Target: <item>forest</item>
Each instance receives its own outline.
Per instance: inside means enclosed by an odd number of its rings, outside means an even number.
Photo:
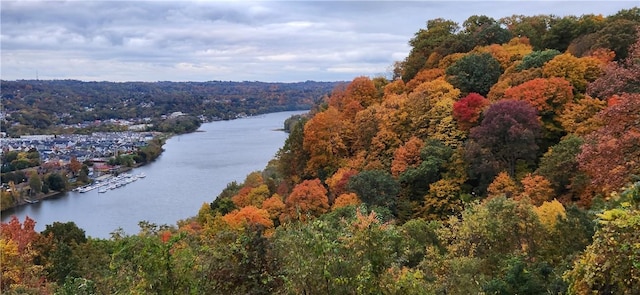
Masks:
[[[72,222],[48,224],[43,232],[34,231],[34,219],[16,220],[1,225],[0,245],[2,252],[2,294],[519,294],[640,294],[640,21],[640,8],[631,8],[609,16],[591,15],[559,17],[548,15],[506,17],[498,20],[484,16],[471,16],[461,25],[445,19],[432,19],[409,40],[412,50],[406,59],[396,64],[393,78],[355,77],[350,83],[336,87],[328,97],[314,105],[309,115],[286,122],[290,133],[282,148],[264,170],[250,173],[242,183],[231,182],[213,201],[176,225],[159,225],[141,221],[139,234],[126,235],[116,229],[109,239],[90,238]]]
[[[271,112],[308,109],[333,89],[340,82],[317,82],[311,81],[296,83],[234,82],[221,81],[199,82],[87,82],[72,80],[29,80],[7,81],[2,80],[0,84],[2,96],[2,109],[6,114],[0,128],[10,136],[18,136],[24,134],[46,134],[68,132],[71,128],[62,131],[58,125],[70,125],[87,122],[102,121],[113,119],[124,120],[149,118],[155,121],[158,131],[173,131],[170,122],[160,122],[161,116],[177,112],[188,114],[193,118],[201,117],[207,120],[235,119],[238,114],[254,115]]]

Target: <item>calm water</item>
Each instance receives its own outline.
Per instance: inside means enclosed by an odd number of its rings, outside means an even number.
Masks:
[[[6,222],[13,214],[17,215],[22,221],[26,215],[37,221],[36,230],[42,231],[46,225],[58,221],[62,222],[73,221],[90,236],[100,238],[108,238],[115,229],[122,228],[128,234],[138,233],[138,222],[144,220],[158,224],[166,224],[175,225],[177,221],[196,215],[203,203],[210,203],[230,181],[243,181],[246,175],[257,170],[262,170],[283,144],[287,136],[285,132],[275,130],[282,128],[284,120],[293,115],[302,112],[281,112],[230,121],[222,121],[203,124],[198,132],[173,137],[166,142],[163,153],[154,163],[132,170],[134,174],[145,172],[146,177],[120,188],[101,193],[96,190],[85,193],[70,192],[56,199],[51,199],[35,204],[23,206],[12,212],[3,212],[2,221]]]

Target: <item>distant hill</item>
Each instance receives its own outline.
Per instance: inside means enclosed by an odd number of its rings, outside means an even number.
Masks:
[[[1,87],[3,111],[9,115],[3,126],[19,123],[31,129],[41,130],[56,124],[74,124],[88,121],[114,119],[154,118],[176,112],[180,112],[209,119],[226,119],[233,118],[240,113],[251,115],[279,111],[308,109],[341,82],[318,82],[310,81],[294,83],[236,82],[219,81],[201,82],[86,82],[74,80],[28,80],[8,81],[2,80]]]

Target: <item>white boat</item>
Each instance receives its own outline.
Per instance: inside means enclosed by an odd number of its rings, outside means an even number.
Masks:
[[[103,187],[104,188],[101,188],[97,191],[100,193],[106,193],[107,191],[107,189]]]

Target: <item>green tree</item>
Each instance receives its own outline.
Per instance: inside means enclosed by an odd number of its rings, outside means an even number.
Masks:
[[[89,176],[88,177],[89,171],[88,166],[83,164],[81,169],[80,170],[77,180],[84,183],[88,183],[90,181]]]
[[[438,54],[444,56],[450,53],[443,45],[447,42],[452,42],[455,38],[455,33],[459,28],[458,24],[452,21],[439,18],[428,21],[426,30],[421,28],[409,42],[412,49],[410,53],[403,63],[403,67],[402,79],[406,82],[410,81],[424,66],[428,58],[433,54]]]
[[[377,170],[372,170],[368,171],[364,171],[350,178],[347,189],[357,194],[361,201],[372,206],[379,206],[387,208],[394,212],[397,203],[397,199],[400,189],[398,182],[394,179],[392,175],[385,171]]]
[[[583,173],[579,172],[576,156],[580,153],[583,142],[582,138],[575,136],[569,136],[564,138],[557,144],[551,147],[542,157],[536,173],[543,176],[550,181],[557,194],[561,195],[567,192],[571,189],[575,190],[579,189],[576,177],[580,179]]]
[[[553,49],[549,49],[541,51],[534,51],[527,55],[523,57],[522,62],[517,65],[516,68],[519,71],[521,71],[533,68],[540,68],[547,62],[551,60],[556,56],[561,54],[561,52],[557,50]]]
[[[500,64],[490,53],[482,53],[480,54],[469,54],[456,61],[453,65],[446,69],[447,79],[454,86],[466,94],[474,92],[486,97],[490,89],[498,80],[502,72]]]
[[[35,171],[30,174],[29,179],[29,186],[31,189],[31,194],[37,194],[41,192],[42,190],[42,182],[37,172],[36,173]]]
[[[55,222],[46,226],[45,230],[40,234],[47,240],[41,243],[41,251],[44,259],[48,276],[51,280],[56,281],[61,287],[68,277],[76,278],[81,276],[77,266],[79,262],[78,257],[74,255],[75,248],[80,244],[86,243],[87,239],[85,235],[85,231],[76,226],[75,222],[60,223],[62,222]]]
[[[54,173],[50,173],[47,177],[46,175],[45,181],[47,185],[50,190],[61,191],[66,191],[69,185],[67,179],[65,178],[67,177],[62,174],[55,172]]]

